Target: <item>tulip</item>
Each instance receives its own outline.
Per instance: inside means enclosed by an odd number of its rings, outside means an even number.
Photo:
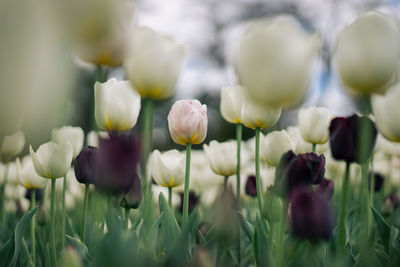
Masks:
[[[87,184],[91,184],[94,182],[95,162],[96,153],[98,153],[98,149],[97,148],[88,146],[88,147],[83,148],[82,150],[77,157],[75,163],[74,167],[75,173],[76,178],[79,183]]]
[[[334,60],[339,77],[345,88],[350,90],[351,93],[365,94],[376,93],[383,93],[387,88],[395,79],[400,53],[399,41],[400,35],[398,27],[394,19],[381,13],[375,12],[368,12],[361,15],[351,24],[339,33],[334,56]]]
[[[38,175],[36,172],[31,158],[29,156],[25,158],[24,158],[21,164],[19,159],[17,157],[17,174],[19,181],[21,185],[28,189],[40,189],[46,186],[48,180]]]
[[[294,18],[287,16],[279,16],[272,19],[265,19],[253,24],[241,39],[235,68],[238,78],[240,84],[246,87],[247,91],[253,99],[269,106],[282,107],[288,107],[294,105],[306,97],[309,85],[311,67],[319,44],[319,38],[315,35],[309,35],[303,30]]]
[[[188,211],[191,212],[192,212],[197,205],[198,205],[199,201],[199,197],[195,192],[191,191],[189,192],[188,205]],[[180,196],[180,200],[179,211],[182,213],[184,210],[184,193],[180,193],[179,196]]]
[[[382,205],[382,212],[386,213],[384,214],[389,214],[393,213],[394,209],[395,209],[400,205],[400,201],[397,193],[393,192],[388,196],[386,196]]]
[[[382,134],[378,133],[376,141],[375,152],[375,153],[379,152],[383,152],[385,155],[386,156],[390,157],[395,156],[400,156],[400,143],[394,142],[391,141],[385,138]],[[378,130],[379,132],[379,127]]]
[[[81,267],[83,266],[81,258],[78,252],[75,248],[71,246],[66,246],[68,247],[64,248],[62,254],[58,263],[57,262],[57,266],[62,267]]]
[[[133,86],[137,89],[142,98],[163,99],[171,97],[175,92],[175,87],[182,65],[186,52],[185,47],[174,42],[169,36],[165,36],[147,27],[136,27],[132,32],[132,39],[130,45],[128,55],[125,62],[126,73]]]
[[[313,191],[309,188],[299,188],[294,191],[291,198],[290,212],[291,216],[291,223],[294,234],[299,237],[311,240],[321,239],[324,240],[329,240],[332,234],[335,224],[335,220],[333,211],[327,200],[320,194]]]
[[[33,196],[33,191],[35,191],[35,197],[34,195],[35,201],[36,202],[42,202],[43,198],[43,193],[44,189],[27,189],[24,197],[28,200],[31,200]]]
[[[304,140],[310,143],[315,144],[323,144],[327,142],[329,135],[328,129],[331,118],[329,110],[325,108],[321,107],[310,107],[306,109],[300,109],[298,115],[298,122],[301,135]]]
[[[210,164],[211,168],[216,174],[227,177],[236,174],[237,169],[236,163],[237,159],[236,142],[234,141],[229,141],[221,143],[213,140],[207,145],[203,145],[204,151],[207,157]]]
[[[64,142],[68,141],[72,144],[73,150],[73,158],[74,160],[81,150],[83,146],[84,138],[84,133],[82,129],[83,128],[77,127],[65,126],[58,129],[53,129],[52,132],[52,141],[58,144],[64,143]]]
[[[281,108],[275,108],[268,106],[262,105],[247,98],[246,98],[243,104],[241,116],[242,116],[242,121],[245,126],[249,128],[255,129],[257,128],[262,129],[271,127],[276,124],[280,117],[281,113]]]
[[[374,173],[370,173],[370,175],[374,181],[374,191],[380,191],[382,187],[385,180],[385,177],[381,174],[376,172]]]
[[[246,194],[252,197],[256,197],[257,196],[256,181],[256,177],[253,175],[251,175],[247,177],[246,185],[245,186],[245,190]]]
[[[232,86],[228,87],[223,87],[221,90],[221,95],[220,112],[223,118],[228,122],[237,124],[242,122],[241,115],[244,97],[243,92],[245,89],[241,86]]]
[[[285,129],[281,131],[274,131],[268,134],[262,138],[261,145],[261,158],[265,160],[269,165],[273,166],[277,166],[282,155],[288,151],[293,149],[293,145],[291,139]]]
[[[140,95],[132,88],[128,81],[118,81],[114,78],[113,78],[104,83],[96,82],[94,90],[95,90],[95,117],[97,125],[102,129],[108,131],[124,131],[129,130],[135,126],[140,111],[141,101]]]
[[[91,131],[87,134],[86,138],[86,142],[87,146],[94,147],[98,147],[99,145],[99,139],[102,138],[108,138],[108,132],[104,131],[98,131],[100,132],[95,131]]]
[[[338,117],[332,120],[329,127],[330,137],[330,146],[333,157],[338,160],[343,160],[349,163],[353,162],[364,163],[369,159],[375,145],[377,131],[373,122],[369,118],[364,116],[353,115],[345,118],[343,117]]]
[[[294,152],[297,154],[312,152],[315,147],[316,152],[320,153],[324,153],[328,151],[329,149],[329,145],[328,143],[322,144],[317,146],[312,144],[305,141],[301,135],[299,127],[290,126],[286,129],[292,141],[294,148]]]
[[[162,155],[159,150],[155,150],[150,157],[150,171],[152,176],[158,185],[165,187],[178,187],[184,183],[184,168],[185,156],[177,150],[172,150],[165,152]]]
[[[25,139],[24,134],[21,130],[18,130],[15,134],[8,136],[4,137],[3,142],[1,146],[1,154],[4,156],[12,157],[17,155],[21,152],[24,147],[25,143]]]
[[[332,180],[329,180],[324,178],[320,181],[322,182],[317,186],[316,191],[322,195],[328,200],[329,200],[332,198],[334,191],[334,184]]]
[[[128,229],[129,219],[129,213],[130,209],[134,209],[138,208],[140,203],[142,199],[141,182],[141,181],[138,175],[137,174],[134,178],[132,187],[131,188],[124,196],[120,204],[125,210],[124,219],[124,229],[126,230]]]
[[[397,115],[400,111],[400,106],[397,101],[400,97],[400,84],[397,84],[388,90],[385,96],[377,95],[373,95],[371,99],[372,109],[375,116],[375,122],[378,129],[381,134],[387,139],[393,142],[400,142],[400,124]]]

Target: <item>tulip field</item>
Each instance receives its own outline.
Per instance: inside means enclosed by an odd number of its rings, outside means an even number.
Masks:
[[[295,15],[277,15],[251,20],[238,38],[230,41],[236,43],[232,65],[234,82],[217,88],[218,94],[216,109],[208,96],[187,99],[177,94],[177,83],[185,68],[185,61],[192,48],[148,26],[132,24],[136,1],[102,0],[53,5],[47,0],[38,6],[18,0],[0,2],[0,33],[6,32],[4,45],[0,44],[0,62],[9,60],[8,51],[14,51],[19,41],[25,42],[24,58],[16,56],[5,73],[0,102],[0,266],[60,267],[107,266],[297,266],[400,266],[400,88],[398,66],[400,59],[400,23],[389,14],[372,10],[360,14],[338,32],[334,48],[329,53],[333,71],[344,94],[354,101],[357,111],[343,116],[320,104],[305,105],[311,94],[312,75],[316,60],[321,57],[322,37],[318,32],[307,29]],[[63,94],[42,90],[46,86],[66,86],[68,78],[74,80],[79,104],[67,103],[59,118],[50,111],[36,114],[35,110],[64,106]],[[81,72],[69,72],[66,64],[63,72],[53,77],[52,59],[81,66]],[[30,64],[36,52],[45,51],[49,54],[37,62],[40,70],[17,67]],[[61,58],[54,57],[52,48],[56,43],[64,49]],[[55,41],[60,32],[72,39],[62,45]],[[11,79],[15,72],[27,75],[20,79]],[[59,16],[42,16],[50,9]],[[89,84],[89,93],[83,94],[84,84]],[[31,28],[38,29],[37,34],[26,34]],[[20,32],[28,35],[19,40]],[[74,122],[63,117],[76,117]],[[30,116],[38,116],[33,124]]]

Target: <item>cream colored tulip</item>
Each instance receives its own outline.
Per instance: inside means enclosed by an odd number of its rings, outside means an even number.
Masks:
[[[253,24],[249,30],[241,39],[236,64],[236,71],[240,84],[246,87],[249,94],[254,99],[264,104],[279,107],[289,107],[297,103],[306,98],[309,86],[310,76],[310,72],[314,58],[317,53],[320,41],[318,35],[310,35],[304,31],[294,17],[284,16],[279,16],[274,18],[261,20]]]
[[[171,37],[163,35],[147,27],[137,27],[131,33],[132,38],[125,64],[126,68],[126,73],[132,84],[143,98],[164,99],[171,97],[175,92],[175,88],[186,52],[185,47],[176,43]]]
[[[390,156],[396,156],[396,157],[400,156],[400,143],[393,142],[385,138],[382,134],[378,133],[377,139],[376,142],[375,150],[378,150],[375,152],[383,152],[385,155]],[[375,156],[374,158],[374,163],[375,161]]]
[[[334,61],[337,72],[340,79],[346,89],[350,89],[350,93],[364,94],[377,93],[383,93],[391,83],[395,81],[398,62],[399,62],[400,50],[399,44],[400,40],[400,35],[398,26],[394,19],[389,16],[376,12],[368,12],[359,16],[355,21],[340,32],[334,54]]]
[[[128,81],[118,81],[114,78],[113,78],[104,83],[95,82],[95,117],[97,125],[102,129],[108,131],[124,131],[129,130],[136,125],[141,105],[141,99],[139,94],[132,87]]]
[[[207,145],[204,143],[203,147],[205,154],[207,157],[210,165],[213,172],[219,175],[226,176],[230,176],[236,174],[237,170],[236,168],[237,162],[237,154],[236,145],[237,147],[236,141],[229,141],[220,143],[214,140]]]
[[[72,144],[73,148],[73,158],[74,160],[81,150],[83,146],[84,138],[84,134],[83,129],[79,127],[65,126],[60,128],[52,130],[52,141],[58,144],[61,144],[67,141],[68,141]]]
[[[164,187],[177,187],[183,184],[184,180],[184,176],[185,156],[177,150],[172,150],[165,152],[162,155],[159,150],[155,150],[151,155],[150,160],[150,172],[156,183]]]
[[[287,131],[291,139],[294,146],[294,151],[296,154],[312,152],[312,144],[305,141],[301,135],[299,127],[291,126],[287,127]],[[330,149],[329,144],[329,142],[326,142],[326,143],[319,145],[316,146],[316,152],[319,153],[324,153]]]
[[[15,133],[15,134],[8,136],[5,137],[2,144],[1,149],[1,154],[7,156],[15,156],[19,154],[22,150],[24,148],[25,142],[25,138],[24,133],[20,130]]]
[[[288,151],[295,149],[291,139],[288,134],[286,130],[280,131],[274,131],[261,138],[261,153],[260,158],[265,161],[271,166],[277,166],[279,162],[282,155]]]
[[[46,179],[38,175],[35,170],[32,160],[29,156],[26,156],[22,161],[22,165],[18,158],[17,159],[17,174],[19,181],[21,185],[28,189],[39,189],[45,187],[48,181],[48,179]]]
[[[223,87],[221,90],[221,96],[220,111],[223,118],[227,121],[231,123],[241,123],[242,121],[241,116],[241,112],[243,104],[244,99],[244,95],[243,93],[245,89],[241,86],[231,86],[227,87]]]
[[[380,133],[387,139],[393,142],[400,142],[400,119],[399,121],[400,107],[399,103],[400,95],[400,83],[390,88],[384,96],[375,94],[371,97],[372,108],[375,118],[375,123]]]
[[[53,179],[62,177],[66,175],[71,165],[73,152],[73,148],[70,142],[68,141],[60,145],[53,142],[49,142],[41,145],[35,153],[30,145],[30,153],[34,167],[38,175],[42,177],[47,178]]]
[[[275,125],[279,119],[281,114],[281,108],[276,108],[260,104],[258,102],[254,102],[248,98],[246,98],[243,104],[241,114],[242,118],[242,122],[246,127],[254,129],[258,128],[262,129],[271,127]]]
[[[314,144],[323,144],[327,142],[329,137],[329,127],[331,119],[331,115],[328,109],[321,107],[310,107],[306,109],[300,109],[298,113],[298,123],[301,135],[304,140],[309,143]]]

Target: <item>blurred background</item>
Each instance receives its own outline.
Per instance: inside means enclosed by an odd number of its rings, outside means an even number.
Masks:
[[[357,15],[369,10],[378,10],[394,17],[399,21],[400,11],[399,0],[231,0],[131,0],[130,26],[148,26],[162,33],[172,36],[177,42],[185,45],[188,49],[188,54],[177,85],[177,94],[171,99],[156,104],[154,124],[154,148],[163,149],[175,147],[169,135],[166,118],[173,102],[179,99],[195,98],[208,105],[209,130],[206,142],[213,139],[221,141],[234,138],[234,125],[225,122],[219,113],[220,93],[221,86],[236,85],[236,79],[232,66],[232,59],[240,38],[247,27],[254,19],[282,14],[290,14],[296,17],[306,31],[319,32],[323,41],[321,52],[312,73],[312,80],[309,97],[301,106],[318,105],[328,107],[335,115],[348,115],[357,111],[357,104],[345,94],[336,78],[331,65],[331,54],[334,49],[338,32],[355,19]],[[93,86],[98,74],[95,65],[85,63],[73,53],[75,33],[92,29],[108,19],[112,20],[113,7],[86,13],[85,5],[75,0],[68,4],[55,4],[50,1],[42,1],[35,3],[18,0],[0,0],[0,33],[2,37],[0,45],[0,115],[2,127],[8,123],[19,120],[20,113],[24,110],[23,129],[26,133],[27,142],[36,146],[49,140],[52,128],[68,125],[81,126],[86,133],[92,129],[92,110]],[[296,124],[298,107],[284,111],[278,124],[272,130]],[[123,66],[103,69],[107,78],[125,79]],[[244,134],[245,140],[253,135],[252,131],[246,130]],[[133,132],[140,131],[141,124],[140,119]],[[79,20],[83,17],[92,19],[86,24]]]

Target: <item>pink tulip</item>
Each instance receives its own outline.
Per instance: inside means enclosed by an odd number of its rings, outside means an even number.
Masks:
[[[202,104],[197,100],[178,100],[172,107],[168,116],[168,122],[170,134],[175,143],[185,145],[189,143],[194,144],[199,144],[203,142],[206,136],[207,132],[207,125],[208,121],[207,116],[207,106]]]

